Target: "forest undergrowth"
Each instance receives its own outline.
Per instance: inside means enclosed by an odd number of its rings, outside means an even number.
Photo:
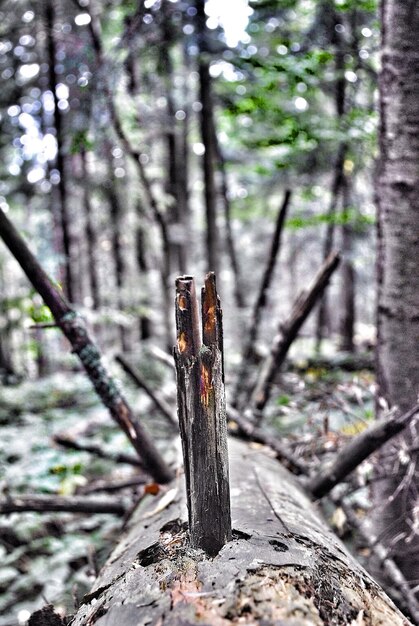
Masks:
[[[79,372],[62,372],[34,381],[27,381],[3,387],[0,402],[0,421],[2,428],[0,447],[1,489],[3,498],[10,494],[42,494],[59,495],[92,494],[122,500],[127,510],[146,493],[156,493],[163,488],[156,485],[136,467],[97,456],[86,451],[62,448],[53,441],[54,436],[63,435],[76,439],[80,445],[98,445],[106,452],[132,454],[124,435],[109,419],[83,374]],[[84,594],[89,591],[98,570],[116,541],[123,525],[123,516],[99,514],[24,512],[0,516],[0,626],[14,626],[25,624],[31,612],[50,602],[63,616],[73,613]],[[373,417],[374,377],[370,370],[348,371],[322,363],[309,363],[303,359],[293,362],[277,383],[267,411],[264,426],[273,434],[287,441],[296,455],[316,464],[352,436],[360,432]],[[115,373],[121,380],[134,407],[141,415],[169,462],[175,462],[176,447],[165,422],[144,394],[136,389],[115,366]],[[173,373],[161,363],[135,363],[159,389],[175,412],[175,386]],[[350,541],[342,511],[331,507],[325,510],[337,532]],[[365,462],[358,471],[357,485],[366,481],[371,468]],[[362,488],[355,492],[359,509],[368,508],[368,500]],[[137,485],[111,489],[132,479],[139,480]]]

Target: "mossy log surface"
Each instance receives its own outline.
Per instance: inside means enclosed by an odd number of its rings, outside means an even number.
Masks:
[[[187,515],[183,481],[169,486],[169,491],[153,499],[143,500],[131,516],[125,532],[100,574],[92,590],[83,600],[71,626],[112,626],[215,625],[244,624],[266,626],[331,626],[335,625],[368,626],[407,626],[411,624],[398,610],[378,585],[355,560],[324,521],[316,507],[303,492],[293,477],[278,462],[261,451],[234,440],[230,445],[230,458],[233,540],[225,545],[216,557],[210,558],[202,552],[190,548],[187,535]]]

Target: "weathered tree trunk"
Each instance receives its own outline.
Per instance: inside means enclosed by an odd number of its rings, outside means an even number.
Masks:
[[[177,278],[176,318],[177,332],[177,345],[174,352],[176,365],[178,397],[178,412],[184,461],[191,546],[202,549],[213,557],[231,537],[230,493],[227,448],[227,427],[224,382],[222,315],[213,272],[206,276],[202,297],[202,346],[200,339],[197,305],[194,282],[190,276]]]
[[[323,626],[361,624],[365,626],[407,626],[411,623],[400,613],[376,583],[349,554],[289,473],[273,459],[240,443],[232,442],[230,446],[233,537],[214,558],[208,558],[203,551],[192,549],[188,543],[184,486],[176,484],[156,502],[149,497],[143,501],[131,517],[125,533],[100,574],[91,592],[83,598],[80,609],[72,622],[73,626],[158,624],[177,625],[208,624],[222,626],[238,623],[293,626]]]
[[[404,410],[415,403],[419,390],[419,291],[418,287],[419,267],[419,59],[418,45],[419,35],[419,4],[413,1],[382,0],[381,5],[383,54],[380,82],[380,147],[381,153],[377,183],[378,215],[378,345],[377,349],[378,413],[385,402]],[[388,444],[380,453],[380,470],[386,469],[390,478],[376,482],[374,490],[376,531],[405,576],[416,585],[419,578],[418,487],[418,451],[411,450],[419,435],[419,429],[416,420],[398,440],[397,445]]]

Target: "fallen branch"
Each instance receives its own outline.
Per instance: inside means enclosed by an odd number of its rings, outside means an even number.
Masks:
[[[144,475],[136,475],[126,479],[110,481],[102,480],[98,480],[77,490],[79,494],[87,495],[92,493],[101,492],[113,492],[128,488],[147,484],[148,480]]]
[[[139,388],[143,389],[163,416],[171,425],[177,427],[178,423],[174,416],[172,411],[163,398],[160,397],[158,393],[153,390],[137,370],[132,367],[122,355],[118,355],[114,358],[121,366],[124,371]]]
[[[291,345],[297,336],[300,329],[328,284],[333,273],[339,265],[340,259],[338,253],[332,253],[323,264],[308,290],[302,292],[297,298],[293,306],[289,318],[279,326],[278,333],[275,338],[269,355],[262,366],[260,373],[251,397],[250,404],[252,411],[262,411],[270,396],[272,383],[277,372],[284,361]]]
[[[122,516],[126,513],[128,509],[127,505],[118,498],[90,498],[78,496],[35,495],[34,495],[9,495],[0,497],[0,514],[9,514],[15,512],[69,512],[92,513],[100,513],[113,514]]]
[[[257,297],[252,310],[250,325],[243,351],[241,365],[238,373],[237,382],[233,403],[235,407],[239,403],[241,395],[246,386],[247,380],[247,369],[255,349],[255,344],[258,334],[263,309],[266,305],[267,294],[271,283],[277,258],[280,248],[281,240],[281,236],[291,196],[291,190],[286,190],[283,201],[278,214],[269,254]]]
[[[169,355],[168,353],[157,346],[152,345],[148,347],[148,351],[151,355],[174,371],[175,367],[173,356]]]
[[[319,473],[309,480],[306,486],[309,492],[316,498],[320,498],[329,493],[332,488],[342,481],[371,454],[376,451],[391,438],[403,431],[406,426],[410,424],[412,419],[419,411],[419,404],[416,404],[410,411],[398,417],[385,418],[378,420],[360,434],[352,439],[344,448],[339,451],[333,463],[327,467],[322,469]]]
[[[144,466],[157,481],[164,483],[169,481],[174,476],[141,423],[135,416],[127,401],[103,365],[101,356],[97,347],[89,336],[85,324],[80,315],[70,307],[62,294],[49,278],[25,243],[23,239],[2,210],[0,210],[0,234],[3,240],[24,271],[30,281],[51,311],[55,321],[71,344],[73,351],[79,358],[100,399],[109,410],[112,417],[126,434],[140,457],[144,461]]]
[[[117,463],[123,463],[139,467],[143,467],[141,460],[136,456],[123,453],[114,453],[106,450],[98,444],[94,443],[91,444],[79,442],[68,436],[56,434],[58,435],[53,436],[53,441],[57,444],[65,448],[88,452],[100,458],[107,459]]]
[[[294,474],[299,475],[308,475],[308,467],[302,462],[279,440],[254,424],[251,420],[245,417],[232,407],[227,407],[227,415],[230,420],[234,421],[237,426],[237,430],[230,429],[231,434],[245,440],[265,445],[270,448],[276,453],[278,460],[285,461],[285,463]]]

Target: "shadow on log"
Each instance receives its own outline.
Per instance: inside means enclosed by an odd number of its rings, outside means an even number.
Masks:
[[[222,626],[234,623],[291,626],[359,625],[366,626],[407,626],[411,623],[400,613],[378,585],[353,558],[323,520],[317,509],[303,493],[293,477],[273,459],[234,440],[230,444],[233,539],[224,546],[215,558],[209,558],[203,551],[192,549],[187,540],[187,511],[183,485],[172,485],[156,506],[156,500],[144,499],[131,516],[124,535],[101,572],[91,592],[84,597],[71,626],[158,625],[185,625],[200,624]]]

